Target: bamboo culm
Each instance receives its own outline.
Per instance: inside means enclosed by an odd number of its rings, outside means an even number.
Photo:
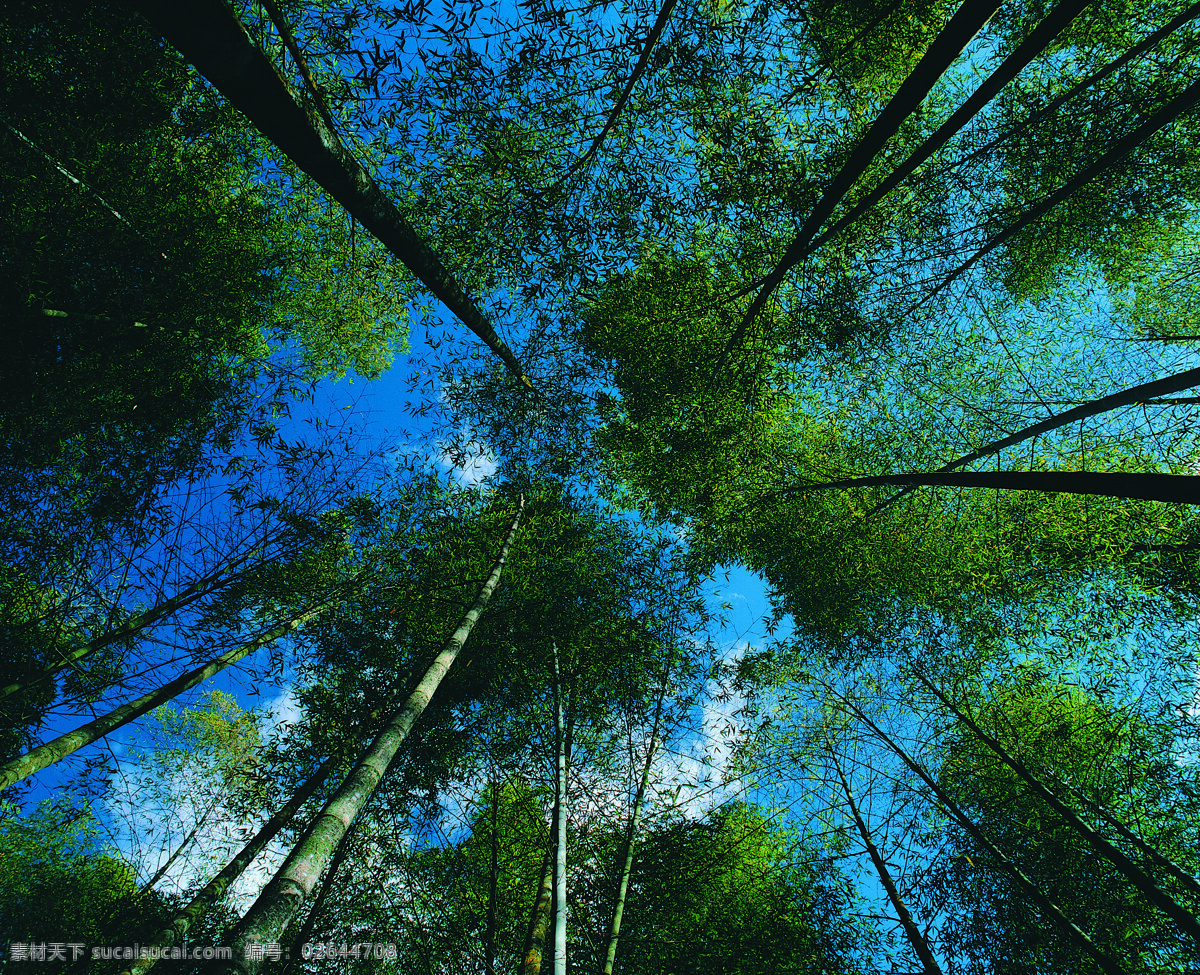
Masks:
[[[1096,962],[1106,975],[1127,975],[1122,966],[1111,956],[1098,947],[1092,939],[1063,913],[1036,885],[991,842],[936,781],[889,736],[876,725],[860,710],[844,698],[840,698],[843,704],[891,750],[926,784],[951,816],[985,849],[1033,903],[1062,931]]]
[[[564,725],[564,701],[565,691],[562,680],[556,645],[553,646],[555,729],[556,748],[555,803],[556,812],[554,914],[553,975],[566,975],[567,884],[566,879],[567,812],[566,808],[568,733]]]
[[[829,747],[830,756],[846,797],[849,809],[868,855],[900,921],[911,946],[921,962],[927,975],[941,975],[941,971],[927,941],[920,932],[902,899],[888,870],[854,801],[852,791],[840,765],[833,755],[833,749]]]
[[[147,627],[208,594],[217,591],[235,581],[241,574],[222,575],[253,557],[261,549],[256,549],[250,553],[193,583],[169,598],[119,624],[111,630],[86,642],[73,652],[60,660],[47,665],[39,674],[24,681],[11,684],[0,689],[0,701],[23,692],[49,678],[59,671],[76,664],[93,653]]]
[[[255,945],[278,942],[289,922],[308,898],[349,827],[386,774],[396,754],[457,657],[498,584],[510,548],[516,536],[525,503],[523,495],[497,557],[474,602],[399,712],[385,725],[333,797],[318,814],[275,875],[234,930],[232,937],[233,959],[216,962],[207,969],[207,975],[257,975],[265,964],[261,953],[252,950]]]
[[[554,868],[553,851],[553,838],[544,855],[541,878],[530,919],[529,927],[520,967],[520,975],[540,975],[542,962],[544,955],[546,938],[550,925],[550,917],[553,898]],[[557,833],[552,824],[552,833]]]
[[[461,321],[485,343],[513,375],[532,388],[516,357],[497,335],[487,318],[431,246],[407,220],[360,162],[349,152],[318,109],[309,110],[300,94],[260,50],[225,0],[180,0],[167,4],[141,0],[137,6],[155,29],[193,64],[255,126],[401,261]]]
[[[1195,916],[1155,884],[1153,880],[1120,850],[1084,821],[1039,780],[1033,774],[1020,760],[1010,754],[999,741],[989,735],[921,673],[915,671],[915,676],[960,721],[967,726],[975,737],[984,744],[1023,780],[1036,795],[1041,799],[1100,855],[1114,866],[1156,907],[1168,915],[1200,945],[1200,923]]]
[[[290,633],[335,603],[330,601],[306,611],[279,625],[268,630],[249,642],[234,648],[204,665],[194,669],[75,730],[64,734],[0,766],[0,789],[4,789],[62,759],[125,725],[244,658],[254,651]]]
[[[151,949],[170,948],[182,942],[192,930],[224,896],[249,865],[293,817],[300,808],[323,784],[336,765],[339,757],[329,757],[279,811],[264,824],[239,852],[191,901],[185,908],[175,915],[169,925],[160,931],[154,944],[146,946]],[[139,959],[119,975],[143,975],[153,967],[158,958],[148,957]]]
[[[632,806],[630,820],[623,843],[621,867],[603,970],[603,975],[612,975],[632,868],[636,831],[653,761],[657,748],[666,683],[665,678],[657,698],[650,741]]]

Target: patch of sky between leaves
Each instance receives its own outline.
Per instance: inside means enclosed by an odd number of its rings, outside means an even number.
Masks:
[[[109,791],[96,810],[102,833],[137,871],[142,883],[154,876],[183,842],[189,842],[188,852],[171,863],[155,885],[159,891],[181,893],[193,888],[206,876],[207,864],[226,860],[252,836],[257,824],[243,824],[231,835],[228,822],[219,817],[201,825],[189,839],[199,817],[193,805],[195,786],[180,769],[176,777],[164,785],[168,787],[167,802],[177,807],[168,814],[158,808],[146,809],[144,790],[139,784],[150,771],[145,758],[129,762],[128,757],[137,755],[135,740],[112,741],[113,754],[127,759],[109,777]],[[276,689],[273,695],[263,700],[268,688],[249,688],[230,680],[226,688],[217,688],[234,695],[243,709],[255,709],[263,740],[283,738],[303,715],[292,681]],[[267,847],[241,877],[230,894],[232,904],[244,911],[281,864],[287,851],[278,839]],[[195,706],[200,701],[190,699],[173,702],[180,707]],[[207,683],[192,695],[215,689]]]

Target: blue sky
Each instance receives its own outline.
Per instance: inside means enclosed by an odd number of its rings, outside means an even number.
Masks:
[[[483,482],[495,469],[493,458],[482,452],[473,470],[452,470],[437,444],[430,419],[413,417],[412,407],[421,405],[427,392],[410,393],[409,378],[415,364],[408,354],[400,353],[391,369],[372,382],[354,376],[318,384],[312,404],[296,403],[292,417],[279,419],[282,436],[288,438],[308,436],[307,417],[324,417],[334,424],[345,423],[356,431],[358,450],[386,453],[393,450],[420,455],[447,475],[469,485]],[[760,646],[765,640],[764,620],[770,609],[762,581],[745,569],[722,566],[705,587],[710,609],[724,623],[712,633],[715,644],[730,661],[748,646]],[[731,754],[730,742],[724,740],[731,719],[743,702],[736,698],[724,702],[704,701],[698,707],[695,732],[670,756],[664,756],[658,771],[664,777],[697,779],[704,768],[723,769]],[[212,688],[231,694],[244,709],[260,709],[269,723],[294,720],[299,716],[286,676],[276,685],[252,686],[236,665],[175,700],[176,706],[196,705]],[[140,861],[144,881],[157,867],[164,853],[187,832],[182,822],[170,825],[150,819],[131,829],[129,820],[122,822],[111,799],[102,810],[109,837],[131,860]],[[151,719],[147,717],[115,732],[100,743],[84,749],[79,756],[104,754],[116,772],[109,777],[119,799],[128,795],[138,768],[135,758]],[[27,796],[28,809],[39,800],[57,794],[70,781],[74,763],[69,760],[33,776]],[[42,741],[73,729],[91,718],[90,714],[54,713],[43,730]],[[697,786],[692,804],[694,815],[719,797]],[[164,668],[164,678],[179,673],[193,665],[182,661]],[[189,880],[182,863],[164,882]],[[420,326],[412,336],[417,362],[421,355]],[[126,814],[137,805],[126,804]]]

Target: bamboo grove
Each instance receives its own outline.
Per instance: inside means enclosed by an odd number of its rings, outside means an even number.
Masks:
[[[1186,973],[1200,968],[1200,631],[1200,360],[1200,2],[1106,0],[784,0],[363,4],[355,0],[210,0],[19,3],[0,9],[0,306],[8,339],[0,371],[0,965],[6,972],[271,974],[378,972],[676,975],[798,973]],[[770,608],[753,633],[732,634],[710,591],[731,569],[761,580]],[[328,400],[349,379],[389,391],[393,439]]]

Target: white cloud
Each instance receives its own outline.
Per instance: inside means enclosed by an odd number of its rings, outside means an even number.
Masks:
[[[439,454],[438,463],[445,471],[452,472],[460,484],[465,487],[475,487],[491,478],[498,468],[495,457],[477,441],[472,441],[466,445],[466,454],[459,458],[460,464],[455,463],[448,451],[443,451]]]
[[[676,807],[688,818],[701,819],[716,806],[744,791],[744,784],[738,779],[727,779],[735,751],[748,737],[751,728],[736,714],[745,706],[745,698],[722,685],[719,681],[711,680],[706,684],[704,696],[697,706],[698,728],[673,750],[662,752],[655,763],[655,799],[658,804]],[[731,667],[749,648],[749,644],[744,641],[729,647],[722,660]]]
[[[223,802],[224,786],[201,754],[178,760],[136,750],[109,778],[110,791],[102,802],[102,816],[113,842],[138,871],[142,883],[155,876],[161,867],[168,866],[154,886],[162,892],[181,893],[210,878],[256,832],[262,821],[242,822]],[[293,686],[287,686],[261,708],[259,726],[264,739],[271,737],[277,725],[285,736],[304,714]],[[239,910],[247,906],[283,860],[286,851],[272,843],[243,876],[231,895]],[[167,866],[168,862],[184,842],[187,847]],[[280,805],[285,797],[276,797],[275,803]]]
[[[303,710],[295,693],[294,686],[289,685],[276,697],[266,703],[266,719],[268,727],[263,729],[265,734],[269,736],[273,728],[281,724],[285,726],[283,733],[287,734],[287,728],[297,723],[303,716]]]
[[[141,884],[158,875],[161,868],[166,868],[154,885],[159,891],[180,893],[194,886],[227,859],[234,849],[234,825],[221,801],[220,784],[201,769],[188,764],[167,772],[149,756],[143,756],[138,762],[126,764],[109,776],[110,791],[102,801],[103,813],[112,840],[139,873]]]
[[[475,487],[486,481],[496,472],[498,466],[495,456],[479,441],[471,438],[471,432],[465,424],[459,431],[459,437],[454,443],[438,442],[439,452],[436,459],[439,466],[445,471],[453,474],[460,484],[465,487]]]

